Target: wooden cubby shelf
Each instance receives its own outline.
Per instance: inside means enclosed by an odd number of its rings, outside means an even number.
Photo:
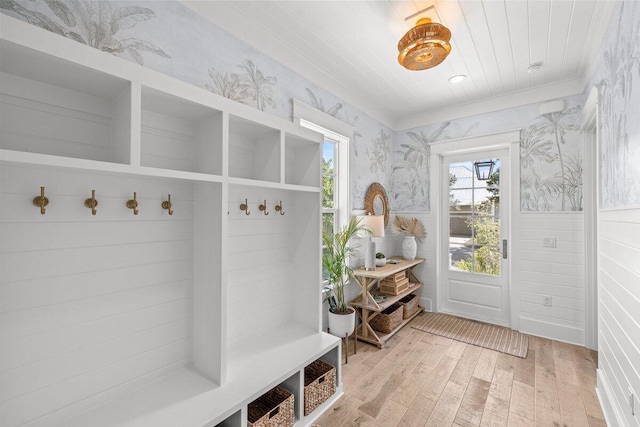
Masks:
[[[282,385],[295,395],[296,427],[308,426],[342,395],[339,339],[321,331],[321,157],[323,136],[268,114],[0,14],[0,257],[0,297],[3,301],[0,347],[12,349],[0,357],[1,386],[0,419],[3,426],[179,426],[184,427],[247,426],[247,404],[274,386]],[[337,368],[337,392],[310,415],[303,415],[304,367],[319,357]],[[49,202],[44,215],[31,202],[44,185]],[[95,216],[83,203],[94,189],[98,203]],[[125,203],[137,193],[137,216]],[[172,214],[161,206],[171,194]],[[246,199],[250,216],[238,208]]]

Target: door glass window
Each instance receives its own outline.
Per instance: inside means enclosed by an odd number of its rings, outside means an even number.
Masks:
[[[449,166],[449,269],[456,271],[500,276],[500,263],[501,259],[500,244],[500,162],[498,158],[448,164]],[[493,168],[490,174],[482,170],[482,166],[493,161]],[[480,177],[489,179],[478,179],[475,163],[481,164]]]

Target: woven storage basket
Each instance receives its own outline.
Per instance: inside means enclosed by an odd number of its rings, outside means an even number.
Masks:
[[[394,329],[402,322],[403,318],[403,309],[401,304],[396,303],[381,312],[376,316],[370,320],[369,325],[374,329],[382,332],[389,333]]]
[[[318,406],[324,402],[335,393],[336,372],[335,367],[319,359],[304,368],[304,415],[306,416],[315,410]]]
[[[289,427],[294,425],[294,395],[280,386],[276,386],[252,402],[248,406],[248,427]]]
[[[418,297],[414,294],[410,294],[403,298],[399,301],[403,307],[403,318],[406,319],[410,317],[415,313],[415,311],[419,309],[418,304]]]

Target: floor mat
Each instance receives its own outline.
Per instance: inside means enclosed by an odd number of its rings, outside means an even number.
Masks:
[[[420,314],[411,324],[412,328],[442,336],[470,344],[494,350],[526,359],[528,351],[528,336],[505,327],[490,324],[442,313],[427,313]]]

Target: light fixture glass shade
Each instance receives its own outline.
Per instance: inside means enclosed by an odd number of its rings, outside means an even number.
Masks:
[[[491,176],[493,172],[493,168],[495,163],[493,160],[487,160],[483,161],[478,161],[474,162],[475,172],[476,170],[476,176],[478,180],[484,181],[488,180]]]
[[[401,39],[398,44],[399,55],[398,60],[401,65],[410,70],[424,70],[435,66],[441,63],[447,57],[451,50],[451,46],[449,43],[451,36],[450,30],[441,24],[431,22],[430,18],[422,18],[417,22],[415,27],[409,30]]]

